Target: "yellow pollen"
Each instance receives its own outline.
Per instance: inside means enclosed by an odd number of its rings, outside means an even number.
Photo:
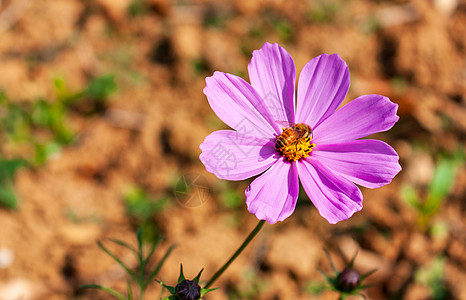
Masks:
[[[277,137],[275,148],[289,161],[296,161],[305,158],[309,157],[310,153],[315,145],[316,144],[312,143],[311,144],[312,132],[309,127],[303,127],[304,124],[299,124],[289,128],[283,128],[282,134]]]
[[[299,160],[303,158],[307,158],[315,145],[310,143],[310,138],[308,139],[299,139],[291,143],[280,150],[280,151],[285,158],[289,161],[295,161]]]

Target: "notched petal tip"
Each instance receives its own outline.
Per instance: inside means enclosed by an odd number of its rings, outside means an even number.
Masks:
[[[338,108],[347,94],[350,84],[350,77],[348,65],[338,54],[321,54],[308,62],[303,68],[299,77],[297,95],[297,110],[296,121],[303,122],[309,125],[313,128],[316,127],[335,112]]]
[[[394,177],[398,174],[401,169],[397,152],[389,145],[383,141],[370,139],[364,139],[362,140],[356,140],[335,144],[321,145],[317,146],[313,154],[313,157],[334,172],[356,184],[369,188],[378,188],[390,183]]]
[[[328,224],[332,224],[333,225],[343,221],[345,221],[349,219],[356,213],[362,210],[363,207],[362,204],[360,208],[350,212],[347,212],[347,215],[343,217],[335,217],[323,216],[322,214],[320,215],[330,223]]]
[[[252,52],[259,51],[262,49],[271,48],[284,48],[279,45],[279,44],[275,42],[275,43],[266,42],[262,45],[261,49],[257,50],[255,50]]]
[[[380,106],[386,106],[386,112],[384,115],[389,121],[394,122],[393,123],[392,127],[400,118],[397,114],[399,106],[398,104],[394,102],[389,98],[385,96],[376,94],[370,94],[364,96],[370,97],[379,98],[380,104],[381,102]]]
[[[278,222],[279,221],[283,221],[276,218],[272,218],[262,209],[256,206],[247,204],[248,211],[252,214],[254,214],[257,219],[260,220],[264,220],[268,223],[270,224],[274,224]]]
[[[362,209],[362,193],[356,185],[348,180],[334,173],[322,164],[319,160],[313,159],[307,159],[297,164],[300,179],[304,189],[321,216],[326,219],[329,223],[334,224],[341,221],[346,220],[351,217],[354,213]]]
[[[313,129],[316,144],[332,144],[354,140],[366,137],[376,133],[387,131],[392,128],[399,119],[397,115],[398,104],[394,103],[388,98],[384,96],[375,94],[367,94],[359,97],[353,100],[338,110],[317,127]]]
[[[334,53],[330,54],[326,53],[324,53],[316,57],[322,57],[329,58],[337,60],[340,60],[346,67],[347,65],[346,61],[344,61],[338,53]]]

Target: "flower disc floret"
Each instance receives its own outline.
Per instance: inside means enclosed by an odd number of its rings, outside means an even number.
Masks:
[[[311,144],[312,135],[312,131],[308,125],[301,123],[287,128],[283,127],[282,132],[277,138],[275,143],[275,147],[280,153],[284,157],[289,161],[297,161],[303,158],[307,158],[315,145],[316,144]]]

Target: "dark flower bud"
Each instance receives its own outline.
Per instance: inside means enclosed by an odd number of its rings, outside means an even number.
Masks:
[[[337,276],[336,286],[340,291],[349,292],[353,291],[358,285],[360,280],[360,276],[358,272],[352,268],[346,268]]]
[[[181,282],[176,285],[176,295],[177,299],[182,300],[196,300],[200,299],[201,295],[201,289],[199,285],[195,281],[191,280],[182,280]]]

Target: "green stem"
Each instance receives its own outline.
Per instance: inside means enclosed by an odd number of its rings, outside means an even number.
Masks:
[[[145,290],[144,281],[144,276],[145,264],[143,252],[142,242],[139,242],[138,245],[139,254],[138,252],[139,266],[139,278],[138,282],[139,288],[139,300],[143,300],[144,290]]]
[[[265,222],[264,220],[260,220],[256,226],[251,232],[242,244],[230,258],[211,278],[207,283],[204,288],[209,288],[223,273],[229,266],[241,253],[262,228]]]

